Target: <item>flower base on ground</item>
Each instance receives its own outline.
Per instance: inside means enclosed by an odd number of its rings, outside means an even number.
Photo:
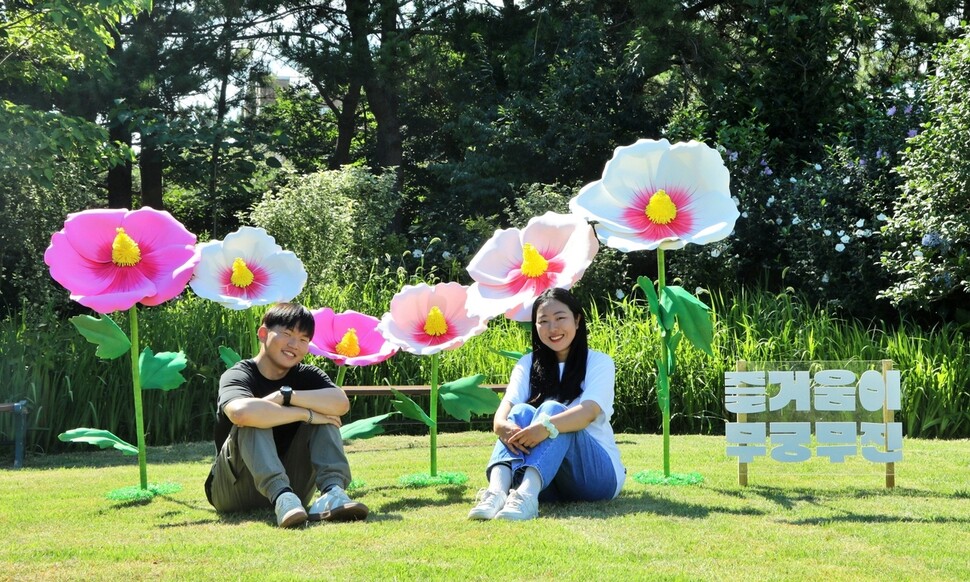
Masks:
[[[428,473],[419,473],[406,475],[399,477],[399,483],[403,486],[411,488],[446,485],[464,485],[468,480],[468,476],[460,472],[441,472],[433,476]]]
[[[663,471],[653,470],[646,470],[633,474],[633,479],[639,483],[647,485],[670,485],[674,486],[699,484],[704,481],[703,476],[695,472],[683,474],[684,473],[671,473],[668,477]]]
[[[110,491],[106,494],[106,498],[113,501],[130,502],[147,501],[158,495],[165,495],[175,493],[182,490],[182,485],[175,483],[149,483],[147,489],[136,486],[125,487]]]

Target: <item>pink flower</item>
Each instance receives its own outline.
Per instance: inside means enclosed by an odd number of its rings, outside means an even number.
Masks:
[[[407,285],[391,299],[390,311],[384,314],[378,327],[383,336],[393,344],[410,353],[421,355],[429,355],[459,347],[472,337],[485,331],[487,324],[481,317],[469,315],[466,306],[468,295],[468,288],[457,283],[439,283],[432,287],[425,284]]]
[[[586,185],[570,203],[571,211],[595,222],[598,236],[603,243],[624,252],[640,250],[680,249],[688,243],[706,244],[726,238],[732,232],[739,212],[729,190],[729,174],[718,151],[700,142],[677,143],[672,146],[667,140],[639,140],[635,144],[616,148],[613,157],[605,166],[602,179]]]
[[[102,314],[128,309],[138,303],[150,306],[157,305],[178,295],[185,287],[198,260],[195,253],[196,237],[167,212],[146,207],[135,211],[123,209],[96,209],[70,214],[62,230],[53,234],[44,258],[54,279],[70,291],[72,299]]]
[[[245,226],[225,237],[223,241],[212,241],[198,245],[200,261],[190,285],[195,293],[201,297],[217,302],[230,309],[241,310],[257,305],[263,305],[290,300],[300,293],[307,279],[307,273],[298,257],[292,251],[284,251],[264,229]]]
[[[569,288],[577,282],[591,263],[599,248],[595,233],[586,220],[574,215],[565,215],[549,212],[541,216],[532,218],[524,229],[497,230],[472,259],[466,269],[476,282],[469,291],[469,311],[489,318],[504,312],[507,318],[519,321],[530,321],[532,303],[538,295],[552,287]]]
[[[391,357],[398,351],[396,347],[385,339],[377,328],[380,321],[375,317],[353,311],[346,311],[337,315],[330,307],[312,311],[315,321],[315,332],[309,347],[310,353],[323,356],[333,361],[338,365],[365,366],[380,363]]]

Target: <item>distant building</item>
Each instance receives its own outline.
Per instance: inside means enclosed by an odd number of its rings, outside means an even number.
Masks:
[[[261,110],[268,105],[275,103],[277,90],[290,87],[290,78],[275,76],[269,73],[252,75],[246,89],[246,93],[243,106],[243,117],[255,116]]]

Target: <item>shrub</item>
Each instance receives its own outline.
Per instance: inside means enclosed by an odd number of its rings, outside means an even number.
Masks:
[[[366,277],[379,262],[389,263],[390,257],[399,255],[404,248],[400,236],[390,232],[389,226],[394,218],[400,203],[395,191],[393,171],[375,175],[366,168],[349,166],[339,170],[291,177],[289,181],[277,191],[266,194],[253,208],[249,216],[253,224],[265,228],[281,246],[296,253],[308,271],[308,286],[328,281],[353,283]]]
[[[967,194],[970,189],[970,83],[970,35],[944,45],[937,55],[938,73],[928,80],[926,92],[928,119],[921,132],[909,141],[898,170],[903,181],[898,209],[886,227],[887,244],[882,263],[895,280],[883,293],[896,304],[911,306],[924,310],[935,309],[945,316],[954,308],[965,304],[970,285],[970,208],[967,204]],[[965,323],[970,318],[965,308],[955,314]]]

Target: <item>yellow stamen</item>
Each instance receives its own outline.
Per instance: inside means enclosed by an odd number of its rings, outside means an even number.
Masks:
[[[534,245],[527,243],[523,245],[523,261],[520,270],[526,277],[535,278],[541,276],[548,270],[548,262],[536,249]]]
[[[139,263],[141,259],[141,253],[138,244],[130,236],[126,234],[124,228],[116,228],[116,236],[112,244],[112,262],[116,265],[122,267],[130,267]]]
[[[666,225],[673,221],[677,215],[677,207],[668,194],[662,189],[655,192],[651,197],[645,211],[646,216],[655,224]]]
[[[337,353],[346,357],[355,357],[359,355],[361,350],[359,344],[355,328],[349,328],[339,343],[335,347]]]
[[[248,267],[242,258],[236,258],[232,265],[232,273],[230,281],[235,286],[241,288],[245,288],[252,284],[255,278],[253,273]]]
[[[424,330],[428,335],[437,337],[446,334],[448,330],[448,324],[441,310],[436,305],[430,310],[424,326]]]

